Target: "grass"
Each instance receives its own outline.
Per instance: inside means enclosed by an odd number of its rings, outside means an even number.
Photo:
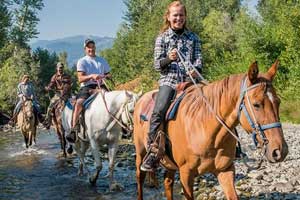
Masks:
[[[287,122],[296,124],[300,124],[300,101],[284,101],[281,103],[280,110],[280,117],[282,122]]]

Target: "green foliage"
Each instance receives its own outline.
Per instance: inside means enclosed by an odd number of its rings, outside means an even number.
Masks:
[[[0,48],[2,48],[5,44],[6,40],[7,41],[9,29],[11,21],[11,17],[10,13],[8,9],[8,6],[9,4],[7,0],[0,0]]]
[[[300,42],[299,38],[300,32],[300,1],[258,0],[258,15],[250,14],[247,8],[243,7],[240,0],[182,0],[187,8],[187,27],[200,36],[202,43],[202,49],[204,68],[204,76],[211,81],[219,79],[230,74],[239,73],[245,73],[252,61],[258,60],[260,71],[264,72],[276,59],[280,60],[279,72],[275,80],[277,92],[282,99],[281,116],[283,120],[299,123],[300,103],[300,77]],[[42,0],[28,0],[24,1],[16,0],[6,1],[0,0],[7,3],[0,5],[0,103],[0,110],[11,110],[15,99],[15,89],[21,75],[25,73],[31,73],[43,107],[47,105],[47,97],[42,88],[48,83],[55,70],[55,65],[58,60],[67,65],[66,60],[67,56],[64,52],[58,56],[40,48],[31,54],[27,48],[27,42],[37,34],[36,25],[38,21],[35,13],[43,7]],[[113,79],[116,84],[124,83],[139,78],[137,89],[150,90],[157,86],[159,75],[153,68],[153,52],[155,40],[163,23],[163,15],[170,0],[123,0],[128,9],[124,17],[124,21],[117,34],[113,47],[99,53],[106,58],[112,68]],[[78,84],[75,80],[76,71],[73,67],[69,72],[74,78],[73,90],[78,88]],[[7,8],[8,3],[14,3],[17,12],[10,12]],[[7,37],[12,38],[11,42],[5,42]],[[24,16],[28,16],[24,22]],[[15,19],[13,24],[11,18]]]
[[[36,27],[39,20],[37,16],[37,11],[41,10],[42,9],[44,5],[42,0],[13,0],[15,9],[14,10],[14,22],[12,28],[11,34],[10,35],[12,40],[20,46],[23,47],[27,47],[27,43],[33,38],[37,38],[36,37],[39,32],[38,32]]]
[[[187,25],[190,29],[199,35],[202,42],[202,50],[204,66],[204,76],[211,81],[222,78],[230,74],[239,73],[245,73],[251,63],[256,59],[259,63],[260,71],[265,72],[276,59],[280,59],[280,63],[279,72],[275,80],[275,84],[279,94],[282,98],[285,105],[290,105],[295,102],[299,102],[300,67],[300,42],[299,38],[300,32],[300,1],[258,0],[258,15],[251,14],[247,8],[243,7],[240,0],[227,0],[223,1],[215,0],[182,0],[187,7],[188,17]],[[123,83],[138,77],[142,78],[142,82],[139,86],[145,91],[153,89],[154,83],[160,75],[153,70],[153,55],[154,41],[162,24],[162,17],[167,5],[171,2],[166,0],[158,1],[136,0],[126,0],[125,2],[128,8],[123,25],[119,31],[113,47],[100,53],[108,60],[112,67],[114,76],[118,83]],[[282,119],[295,121],[292,115],[286,115],[291,110],[286,106],[282,106],[281,112],[285,115]]]
[[[0,70],[0,110],[8,111],[8,112],[12,110],[16,102],[16,89],[20,79],[22,75],[26,74],[30,74],[32,78],[37,78],[36,74],[33,69],[35,64],[32,60],[31,57],[30,52],[26,49],[18,49],[18,54],[15,55],[6,60],[3,66]]]

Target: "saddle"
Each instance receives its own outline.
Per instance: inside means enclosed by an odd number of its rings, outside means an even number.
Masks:
[[[177,166],[174,161],[171,149],[171,142],[166,138],[168,138],[165,132],[161,130],[159,130],[154,141],[154,143],[158,145],[156,147],[151,149],[151,151],[155,153],[160,161],[160,163],[164,168],[173,170],[177,170]],[[165,117],[166,121],[172,120],[175,119],[178,108],[180,104],[186,93],[185,92],[188,87],[192,85],[192,83],[190,82],[184,82],[179,84],[178,84],[176,88],[176,96],[175,98],[168,109],[168,110]],[[140,116],[140,120],[145,121],[149,121],[153,111],[158,91],[154,91],[149,99],[147,103],[147,106],[142,111]]]
[[[176,87],[176,96],[174,100],[172,100],[172,102],[167,112],[165,117],[166,121],[168,121],[174,119],[176,115],[176,112],[179,106],[181,101],[184,97],[185,95],[185,91],[188,87],[192,85],[192,83],[190,82],[185,82],[178,84]],[[146,102],[147,106],[143,109],[141,113],[140,118],[143,121],[148,121],[150,118],[152,114],[154,108],[155,102],[158,92],[158,90],[157,90],[152,93],[151,98],[148,99],[148,102]]]

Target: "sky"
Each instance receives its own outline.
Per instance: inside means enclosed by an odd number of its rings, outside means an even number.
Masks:
[[[37,28],[40,33],[32,42],[36,40],[50,40],[62,38],[70,36],[81,35],[87,35],[115,37],[118,30],[123,20],[122,18],[126,10],[126,7],[122,0],[44,0],[44,7],[39,13],[39,22]],[[245,0],[245,3],[253,10],[258,0]]]
[[[122,18],[126,10],[126,7],[122,0],[44,0],[44,7],[39,13],[39,22],[37,28],[40,33],[37,37],[37,40],[50,40],[62,38],[70,36],[81,35],[87,35],[104,36],[115,37],[118,30],[123,20]]]

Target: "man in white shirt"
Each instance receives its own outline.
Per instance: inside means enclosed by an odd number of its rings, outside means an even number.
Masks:
[[[77,67],[77,73],[78,79],[80,83],[80,89],[77,95],[76,100],[72,121],[72,128],[70,133],[66,137],[67,141],[74,143],[76,140],[76,125],[78,121],[79,116],[82,110],[82,105],[85,100],[95,92],[99,85],[102,88],[107,90],[104,84],[99,84],[103,78],[111,78],[110,67],[104,58],[95,55],[96,46],[94,41],[90,39],[86,39],[84,43],[84,48],[86,56],[85,56],[78,60]]]

